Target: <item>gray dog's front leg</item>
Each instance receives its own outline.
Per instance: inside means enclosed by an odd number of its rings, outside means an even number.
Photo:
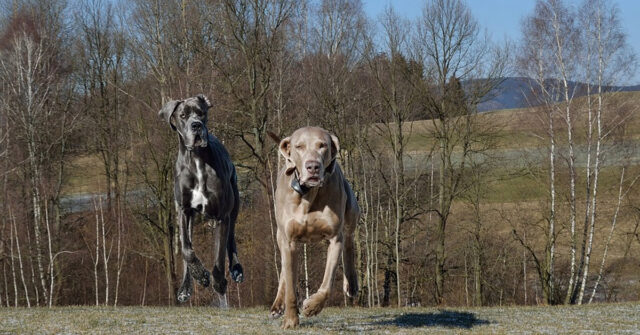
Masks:
[[[188,270],[187,262],[183,260],[183,280],[179,290],[178,291],[177,298],[178,302],[183,303],[187,301],[193,293],[192,280]]]
[[[179,218],[179,223],[181,246],[183,258],[184,271],[183,276],[183,282],[178,292],[178,301],[182,303],[187,301],[190,297],[192,293],[192,289],[191,276],[201,285],[208,288],[210,281],[210,274],[204,267],[193,251],[191,240],[192,223],[193,217],[182,211]]]

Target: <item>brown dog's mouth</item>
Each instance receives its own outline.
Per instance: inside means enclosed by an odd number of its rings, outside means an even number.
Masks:
[[[314,187],[319,185],[322,183],[322,179],[318,176],[311,176],[307,178],[303,184],[308,187]]]

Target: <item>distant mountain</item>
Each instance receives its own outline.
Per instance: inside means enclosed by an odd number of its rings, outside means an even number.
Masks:
[[[478,110],[481,112],[503,109],[522,108],[539,105],[541,103],[535,98],[536,94],[533,94],[532,89],[538,87],[537,83],[532,79],[524,77],[509,77],[504,80],[494,91],[490,93],[486,100],[478,105]],[[571,92],[575,92],[573,97],[578,97],[586,95],[587,87],[586,83],[574,82],[569,82],[568,85]],[[605,88],[606,92],[623,91],[640,91],[640,84],[633,86],[610,86]],[[545,84],[551,92],[553,87],[560,87],[561,81],[550,79]],[[563,100],[560,95],[556,101]]]

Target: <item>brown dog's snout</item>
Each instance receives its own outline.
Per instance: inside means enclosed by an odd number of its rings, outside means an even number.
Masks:
[[[320,163],[316,161],[309,161],[305,162],[305,168],[310,175],[318,175],[320,171]]]

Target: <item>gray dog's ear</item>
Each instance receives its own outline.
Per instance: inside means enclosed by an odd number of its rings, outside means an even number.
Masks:
[[[198,94],[197,97],[201,103],[205,104],[208,108],[212,107],[212,105],[210,101],[206,96],[202,94]]]
[[[172,100],[168,102],[167,102],[158,113],[159,117],[163,119],[170,124],[171,128],[175,131],[176,129],[175,125],[172,123],[171,118],[177,107],[182,101],[178,100]]]
[[[340,151],[340,145],[337,136],[330,134],[331,140],[331,159],[329,164],[326,170],[328,174],[333,173],[336,163],[336,159]]]
[[[294,162],[292,161],[291,156],[291,139],[290,137],[286,137],[280,142],[279,146],[279,150],[281,154],[285,159],[285,174],[288,175],[292,174],[295,171],[296,167]]]

